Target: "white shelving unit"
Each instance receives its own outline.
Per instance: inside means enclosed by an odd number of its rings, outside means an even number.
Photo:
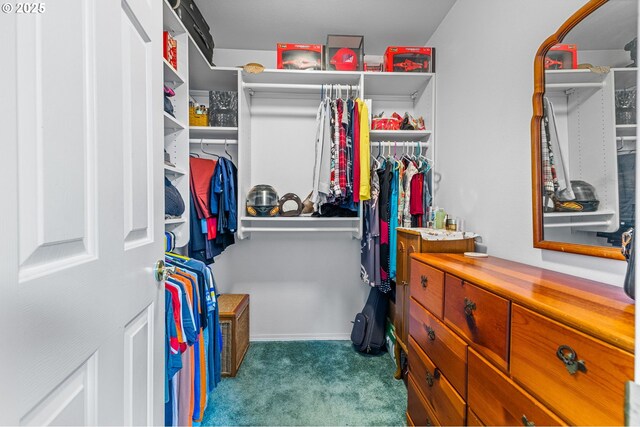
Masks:
[[[170,180],[180,193],[185,204],[185,211],[181,218],[165,220],[165,229],[174,233],[177,248],[183,247],[189,243],[189,166],[188,159],[189,153],[188,116],[188,104],[189,84],[187,76],[189,75],[189,63],[188,34],[182,23],[169,4],[165,0],[163,10],[163,30],[168,31],[177,40],[177,53],[178,65],[176,70],[163,58],[164,84],[173,89],[176,95],[171,98],[173,105],[175,118],[164,112],[164,148],[169,154],[171,161],[175,166],[164,165],[165,177]]]
[[[406,141],[411,142],[415,142],[419,141],[424,142],[428,141],[432,133],[431,131],[425,130],[418,131],[404,130],[370,130],[370,140],[373,142],[387,141],[394,142],[402,142]]]
[[[583,180],[595,187],[600,202],[597,212],[553,212],[544,214],[545,240],[554,240],[581,243],[587,239],[587,233],[604,232],[612,232],[618,229],[619,213],[616,142],[616,134],[620,129],[615,125],[614,90],[615,84],[614,72],[604,73],[594,73],[587,69],[574,70],[549,70],[545,72],[545,95],[553,102],[564,160],[568,166],[571,180]]]

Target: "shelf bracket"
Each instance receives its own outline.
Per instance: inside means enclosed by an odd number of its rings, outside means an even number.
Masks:
[[[253,89],[248,89],[248,92],[249,96],[254,96],[255,93]]]
[[[413,92],[410,96],[410,97],[414,102],[415,100],[418,96],[418,92],[417,91]]]

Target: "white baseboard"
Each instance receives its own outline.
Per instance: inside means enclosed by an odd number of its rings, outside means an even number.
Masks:
[[[350,333],[336,333],[334,334],[330,333],[324,334],[272,334],[250,335],[250,341],[305,341],[328,340],[350,340]]]

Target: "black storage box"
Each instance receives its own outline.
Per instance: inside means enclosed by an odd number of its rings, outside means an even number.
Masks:
[[[202,14],[193,0],[181,0],[176,10],[177,14],[180,18],[201,52],[211,65],[215,65],[213,62],[213,56],[214,42],[209,27]]]

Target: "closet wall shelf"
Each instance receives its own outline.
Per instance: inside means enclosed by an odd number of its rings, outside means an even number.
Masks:
[[[432,132],[428,130],[370,130],[370,138],[371,142],[388,141],[396,142],[413,141],[418,141],[427,142]]]
[[[178,86],[182,85],[185,81],[181,74],[175,69],[173,67],[167,60],[163,58],[164,79],[164,83],[168,86],[175,88]]]
[[[189,126],[189,132],[190,138],[195,139],[205,138],[206,139],[232,139],[236,140],[238,136],[238,127],[211,127]]]
[[[422,90],[435,75],[432,73],[413,73],[391,72],[364,72],[364,86],[367,97],[410,97]]]
[[[179,168],[170,166],[168,165],[164,165],[164,167],[165,173],[172,174],[177,176],[181,176],[186,174],[187,173],[183,170]]]
[[[564,84],[568,85],[577,84],[601,84],[607,76],[607,74],[594,73],[587,69],[572,69],[568,70],[545,70],[545,85]]]
[[[165,225],[178,225],[186,222],[186,219],[182,218],[173,218],[171,219],[165,219]]]
[[[191,90],[212,90],[237,91],[238,87],[238,78],[239,68],[229,67],[216,67],[209,64],[200,50],[189,34],[188,39],[189,63],[189,86]]]
[[[165,134],[170,133],[172,132],[165,132],[168,130],[172,131],[176,131],[184,129],[185,127],[182,123],[172,116],[166,112],[164,112],[164,124]]]
[[[600,210],[602,211],[588,212],[553,212],[544,214],[544,228],[575,228],[588,229],[606,227],[611,226],[613,217],[616,213],[611,210]]]
[[[625,124],[621,125],[616,125],[616,135],[619,136],[636,136],[636,129],[637,125],[633,124]]]
[[[360,217],[312,217],[308,216],[288,217],[281,216],[273,217],[253,217],[243,216],[240,220],[244,222],[275,223],[299,223],[303,222],[314,223],[326,222],[337,223],[341,222],[348,223],[360,222]]]

